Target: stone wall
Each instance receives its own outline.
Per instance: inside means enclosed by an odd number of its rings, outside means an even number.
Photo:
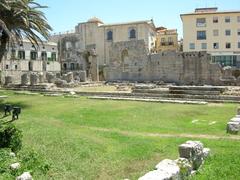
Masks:
[[[21,76],[26,73],[27,73],[29,76],[31,72],[41,73],[45,74],[47,72],[51,72],[55,74],[58,73],[60,73],[61,69],[60,64],[58,61],[47,61],[46,70],[43,69],[43,61],[39,60],[31,60],[33,61],[25,60],[3,60],[1,64],[1,70],[2,68],[0,80],[3,85],[5,82],[5,77],[10,76],[12,77],[12,83],[15,84],[20,84],[21,82]]]
[[[207,53],[203,52],[182,53],[170,52],[166,52],[155,54],[148,54],[145,45],[144,41],[140,40],[136,41],[132,41],[124,42],[112,43],[109,54],[110,54],[110,61],[109,65],[106,69],[106,81],[117,81],[121,80],[134,81],[162,81],[172,83],[192,85],[202,85],[206,84],[217,85],[221,85],[222,69],[220,65],[211,63],[210,57]]]

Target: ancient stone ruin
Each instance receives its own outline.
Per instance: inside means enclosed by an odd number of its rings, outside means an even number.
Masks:
[[[220,64],[211,62],[211,56],[205,52],[192,52],[188,53],[182,52],[165,52],[153,54],[149,53],[146,49],[142,40],[138,40],[136,41],[130,41],[113,43],[110,48],[109,66],[105,68],[107,81],[135,81],[139,82],[154,81],[161,81],[169,83],[175,83],[178,85],[235,85],[238,83],[237,78],[239,77],[239,73],[236,73],[237,70],[231,67],[227,67],[223,68]]]
[[[226,127],[227,133],[232,134],[238,134],[240,130],[240,108],[238,108],[237,113],[237,115],[231,119],[230,120],[227,124],[227,129]]]
[[[162,161],[158,164],[156,165],[155,170],[149,172],[143,176],[138,179],[141,180],[148,180],[152,179],[161,180],[173,180],[171,179],[182,180],[186,179],[190,176],[195,174],[203,164],[205,159],[209,156],[210,152],[210,148],[204,148],[203,144],[201,142],[197,141],[187,141],[179,146],[179,158],[175,160],[172,160],[166,159]]]

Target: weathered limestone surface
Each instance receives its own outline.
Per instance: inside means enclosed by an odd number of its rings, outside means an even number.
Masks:
[[[191,175],[192,169],[192,165],[189,161],[188,159],[184,158],[179,158],[175,160],[176,163],[180,169],[180,175],[181,179],[186,179],[187,176]]]
[[[178,180],[189,179],[189,176],[192,176],[199,168],[203,163],[204,159],[208,157],[210,153],[210,149],[208,148],[203,148],[203,144],[201,142],[197,141],[187,141],[186,143],[182,144],[179,146],[179,150],[180,158],[173,160],[166,159],[157,164],[154,170],[147,173],[143,176],[138,179],[141,180]]]
[[[227,125],[227,133],[232,134],[238,134],[238,133],[240,129],[240,123],[238,122],[228,122]]]
[[[30,84],[31,86],[36,85],[39,83],[39,77],[37,73],[31,73],[30,76]]]
[[[69,83],[74,81],[73,73],[71,72],[68,73],[63,75],[63,80],[67,81]]]
[[[44,75],[41,71],[39,74],[38,72],[39,79],[39,83],[44,83]]]
[[[79,71],[79,75],[81,83],[82,82],[86,82],[87,80],[87,78],[86,71]]]
[[[29,75],[27,73],[23,73],[25,74],[22,74],[21,79],[21,85],[28,85],[29,81]]]
[[[65,80],[60,79],[56,79],[54,83],[55,83],[57,87],[66,87],[67,85],[67,81]]]
[[[191,162],[193,166],[193,170],[196,170],[202,165],[203,161],[203,144],[201,142],[197,141],[188,141],[185,143],[180,145],[179,148],[179,154],[181,158],[185,158],[189,160]]]
[[[161,81],[175,83],[179,84],[194,85],[202,85],[206,84],[217,85],[222,85],[223,82],[219,79],[222,77],[222,73],[220,65],[211,63],[210,56],[206,53],[201,52],[183,53],[167,52],[156,54],[150,54],[146,51],[144,41],[139,40],[137,41],[133,41],[113,43],[110,48],[109,66],[106,69],[106,80],[111,81],[123,80],[132,81]]]
[[[14,163],[10,165],[10,169],[12,170],[16,170],[20,168],[20,163]]]
[[[24,172],[24,173],[16,178],[16,180],[32,180],[33,179],[30,173],[28,172]]]
[[[54,83],[55,77],[55,75],[53,73],[49,72],[47,73],[46,74],[46,79],[48,83]]]
[[[13,77],[11,76],[5,76],[5,85],[11,84],[13,81]]]

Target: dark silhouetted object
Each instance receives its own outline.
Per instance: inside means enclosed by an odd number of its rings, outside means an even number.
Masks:
[[[7,103],[4,107],[4,115],[6,116],[11,114],[12,109],[12,105],[8,104]]]
[[[21,108],[19,107],[13,107],[12,118],[12,120],[17,120],[19,115],[20,115],[21,111]]]

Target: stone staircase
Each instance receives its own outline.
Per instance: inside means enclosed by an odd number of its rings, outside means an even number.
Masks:
[[[159,101],[182,101],[201,102],[224,103],[240,103],[240,96],[224,95],[223,94],[226,89],[225,87],[207,86],[168,86],[162,87],[146,86],[142,87],[140,86],[136,86],[131,93],[127,92],[80,92],[76,91],[76,95],[92,97],[97,97],[97,96],[102,98],[106,97],[107,99],[113,97],[113,98],[124,99],[128,98],[135,99]],[[62,89],[50,89],[47,85],[43,85],[29,86],[19,86],[17,85],[6,88],[12,90],[34,91],[44,93],[68,93],[72,90]]]
[[[145,96],[153,98],[159,98],[177,100],[182,100],[199,101],[214,102],[218,103],[219,102],[240,103],[240,96],[235,96],[223,95],[224,91],[226,91],[226,87],[214,86],[171,86],[164,88],[144,89],[139,88],[135,87],[133,90],[133,94],[135,94],[135,96]]]

